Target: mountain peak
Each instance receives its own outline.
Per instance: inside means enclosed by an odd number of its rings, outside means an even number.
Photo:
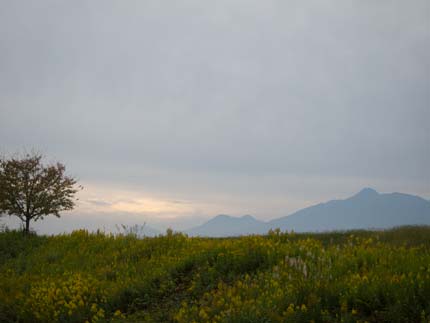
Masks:
[[[375,190],[371,188],[364,188],[354,196],[368,197],[375,196],[379,195],[379,193]]]
[[[210,221],[225,221],[231,219],[232,219],[232,217],[228,215],[222,214],[220,214],[216,216],[209,220]]]
[[[223,215],[221,214],[211,219],[205,223],[197,227],[190,229],[186,231],[189,235],[194,236],[198,235],[203,236],[221,237],[230,236],[237,236],[249,234],[265,234],[268,230],[266,222],[259,221],[250,215],[246,215],[238,217],[236,216]]]
[[[224,214],[220,214],[214,217],[217,218],[221,218],[219,219],[226,218],[231,218],[231,216]]]

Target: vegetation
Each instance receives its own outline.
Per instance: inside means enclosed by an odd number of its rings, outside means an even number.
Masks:
[[[74,194],[78,191],[75,187],[76,181],[74,178],[65,175],[65,165],[58,163],[51,165],[44,165],[42,162],[42,155],[38,154],[27,154],[22,158],[0,159],[0,214],[5,213],[9,215],[17,216],[24,224],[24,232],[29,233],[31,220],[37,221],[48,215],[54,215],[60,218],[60,212],[73,209],[74,205]]]
[[[418,322],[430,322],[430,227],[404,227],[388,231],[357,231],[317,234],[298,234],[273,231],[267,235],[225,239],[191,238],[170,231],[163,236],[140,239],[132,235],[110,235],[77,231],[71,234],[48,237],[22,234],[18,232],[4,232],[0,234],[0,322],[7,322]]]

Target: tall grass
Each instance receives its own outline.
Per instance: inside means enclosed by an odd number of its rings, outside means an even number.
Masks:
[[[166,235],[140,239],[133,235],[109,235],[77,231],[71,234],[48,237],[32,235],[26,236],[14,231],[0,233],[0,322],[313,322],[429,322],[430,315],[430,227],[402,227],[385,231],[358,231],[309,234],[282,233],[274,230],[267,235],[224,239],[192,238],[169,231]]]

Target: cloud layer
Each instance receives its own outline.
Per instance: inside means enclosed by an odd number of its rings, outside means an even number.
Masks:
[[[373,186],[382,191],[399,190],[430,197],[430,90],[430,3],[425,0],[416,0],[413,4],[403,1],[263,1],[187,1],[167,3],[155,1],[77,1],[69,2],[47,1],[22,4],[15,1],[1,1],[0,11],[0,151],[6,154],[35,147],[50,158],[65,161],[70,171],[85,182],[109,183],[114,191],[119,185],[143,194],[135,198],[144,205],[161,203],[167,213],[207,215],[215,211],[257,213],[262,217],[273,217],[316,201],[350,194],[365,186]],[[195,203],[180,212],[174,211],[168,201],[185,200]],[[120,211],[103,199],[98,206]]]

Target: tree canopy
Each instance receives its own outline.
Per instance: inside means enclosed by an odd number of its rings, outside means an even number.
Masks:
[[[43,156],[40,154],[27,154],[21,158],[0,158],[0,212],[12,216],[17,216],[24,224],[24,232],[28,233],[30,229],[30,220],[36,221],[50,215],[54,215],[60,218],[60,212],[73,209],[75,205],[75,195],[82,186],[76,186],[78,180],[65,174],[65,166],[59,162],[52,164],[46,165],[42,163]]]

